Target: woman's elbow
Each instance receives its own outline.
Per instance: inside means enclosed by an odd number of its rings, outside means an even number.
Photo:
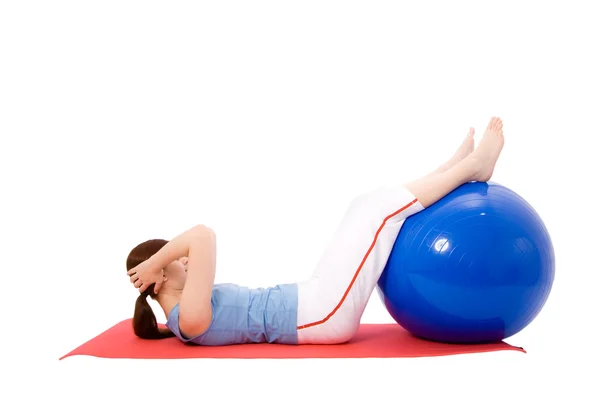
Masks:
[[[214,238],[215,236],[215,232],[209,227],[203,224],[198,224],[192,228],[192,230],[195,236],[205,238]]]

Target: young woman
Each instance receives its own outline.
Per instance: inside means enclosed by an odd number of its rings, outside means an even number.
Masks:
[[[214,284],[216,266],[215,233],[204,225],[195,226],[169,241],[159,239],[146,241],[133,249],[127,259],[127,269],[130,280],[140,293],[135,305],[133,328],[136,335],[142,338],[153,339],[175,336],[185,343],[201,345],[222,345],[265,342],[287,344],[330,344],[348,342],[357,331],[362,314],[382,272],[405,219],[431,205],[461,185],[473,181],[489,181],[504,144],[502,120],[492,117],[476,150],[473,128],[450,160],[428,175],[407,184],[382,188],[355,198],[351,203],[338,229],[312,275],[304,281],[254,289],[232,284]],[[166,328],[159,328],[154,314],[147,300],[147,295],[158,301],[167,319]]]

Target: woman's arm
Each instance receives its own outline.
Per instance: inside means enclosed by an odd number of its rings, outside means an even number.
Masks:
[[[170,264],[172,262],[188,255],[190,247],[190,244],[200,237],[208,235],[212,230],[204,225],[199,224],[189,229],[170,240],[156,253],[151,258],[151,264],[163,268]]]
[[[209,229],[201,229],[189,243],[187,271],[187,276],[179,303],[179,328],[182,335],[191,338],[204,332],[210,325],[212,318],[211,300],[216,268],[216,238],[214,232]]]
[[[193,258],[196,259],[203,257],[199,254],[198,246],[205,246],[212,243],[209,252],[214,252],[214,232],[209,228],[203,225],[196,225],[169,241],[159,250],[149,258],[127,271],[131,281],[138,290],[143,293],[154,284],[154,293],[158,293],[164,280],[163,269],[169,265],[170,263],[183,257],[188,257],[188,272],[190,268],[189,264],[196,265],[199,261],[190,260],[190,254],[193,253]],[[206,250],[202,247],[200,247],[201,251]],[[199,263],[206,263],[204,260]]]
[[[156,280],[154,274],[158,271],[160,280],[162,276],[161,270],[170,263],[182,257],[188,257],[186,279],[179,302],[179,330],[186,337],[196,336],[204,332],[210,325],[212,318],[212,309],[211,302],[216,266],[216,238],[214,232],[209,228],[203,225],[198,225],[177,236],[165,244],[161,249],[142,264],[128,271],[135,286],[142,292]],[[146,263],[146,268],[141,266]],[[148,275],[145,279],[143,275]]]

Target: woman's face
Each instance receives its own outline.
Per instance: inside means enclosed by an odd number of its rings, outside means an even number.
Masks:
[[[182,289],[185,283],[187,272],[188,257],[183,257],[179,259],[172,262],[165,268],[164,272],[167,278],[166,284],[169,284],[176,288]]]

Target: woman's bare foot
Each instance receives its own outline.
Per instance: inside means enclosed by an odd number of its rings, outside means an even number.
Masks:
[[[471,161],[473,166],[473,174],[470,179],[473,181],[486,182],[491,179],[497,161],[504,146],[503,123],[501,119],[497,117],[492,117],[483,135],[478,147],[470,155],[468,161]]]
[[[502,121],[494,116],[490,121],[478,147],[455,165],[440,173],[431,173],[406,184],[405,187],[418,199],[422,206],[426,208],[463,184],[473,181],[487,181],[491,178],[495,166],[504,144],[503,129]],[[465,145],[466,153],[470,145]]]
[[[465,158],[474,151],[474,138],[475,130],[471,127],[467,135],[462,143],[450,160],[447,163],[448,166],[451,167],[455,165],[459,162]]]
[[[473,152],[474,148],[474,135],[475,133],[474,128],[471,127],[467,135],[464,139],[460,146],[449,160],[438,168],[434,173],[441,173],[446,171],[454,166],[464,159]]]

